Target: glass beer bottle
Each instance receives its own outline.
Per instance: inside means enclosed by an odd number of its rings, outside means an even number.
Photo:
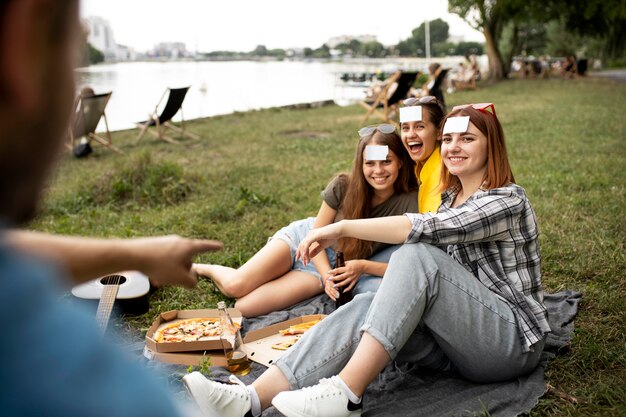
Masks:
[[[346,287],[338,287],[339,296],[336,300],[336,309],[352,300],[353,297],[352,290],[348,291],[344,291]],[[340,251],[336,251],[336,261],[335,268],[337,268],[345,266],[344,254]]]
[[[239,328],[234,324],[227,309],[224,301],[219,301],[218,306],[220,322],[222,329],[220,339],[228,364],[227,369],[232,373],[238,375],[247,375],[250,371],[250,362],[243,348],[243,342]]]

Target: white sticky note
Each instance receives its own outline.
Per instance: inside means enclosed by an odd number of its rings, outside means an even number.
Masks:
[[[459,133],[466,132],[468,129],[470,118],[469,116],[463,116],[459,117],[449,117],[446,121],[445,126],[444,124],[443,134],[452,133]]]
[[[406,107],[400,108],[400,123],[415,121],[422,121],[422,106],[410,106]]]
[[[386,160],[389,151],[388,146],[374,145],[367,145],[365,149],[365,160],[370,161],[382,160]]]

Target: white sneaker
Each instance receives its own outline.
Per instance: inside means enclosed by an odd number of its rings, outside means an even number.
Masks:
[[[245,417],[252,416],[250,395],[244,384],[235,377],[231,376],[230,380],[236,382],[236,385],[225,384],[209,380],[198,371],[185,375],[182,380],[187,389],[205,416],[210,417]]]
[[[361,416],[362,408],[362,402],[356,405],[350,401],[340,386],[330,379],[321,379],[318,385],[301,389],[301,390],[281,392],[271,401],[274,407],[283,414],[288,417],[354,417]]]

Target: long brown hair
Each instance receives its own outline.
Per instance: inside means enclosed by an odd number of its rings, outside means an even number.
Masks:
[[[505,137],[501,124],[495,115],[486,111],[477,110],[469,106],[464,108],[452,111],[445,117],[442,126],[448,118],[459,116],[470,116],[470,121],[487,137],[487,168],[483,182],[482,188],[489,189],[498,188],[515,181],[509,162],[505,142]],[[453,187],[459,189],[461,188],[460,180],[449,172],[445,164],[442,164],[442,190]]]
[[[364,153],[366,145],[386,145],[396,156],[400,163],[398,176],[394,184],[394,194],[404,193],[417,189],[417,182],[413,169],[414,164],[404,147],[398,133],[383,133],[377,130],[372,135],[361,138],[356,149],[351,174],[340,174],[339,179],[346,182],[346,192],[340,209],[344,219],[354,219],[369,218],[372,209],[371,202],[374,195],[374,191],[365,178],[363,174]],[[338,244],[338,250],[343,251],[346,259],[364,259],[371,255],[373,242],[360,240],[352,238],[342,238]]]

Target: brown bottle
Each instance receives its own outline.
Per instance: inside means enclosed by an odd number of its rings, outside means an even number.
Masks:
[[[232,373],[238,375],[247,375],[251,369],[249,360],[243,348],[243,342],[239,328],[234,323],[227,309],[224,301],[220,301],[218,304],[219,315],[222,332],[220,335],[220,339],[227,361],[227,369]]]
[[[336,309],[343,305],[351,301],[353,297],[352,290],[344,292],[345,287],[336,288],[339,292],[339,296],[336,300]],[[336,251],[336,261],[335,268],[337,268],[345,266],[344,254],[340,251]]]

